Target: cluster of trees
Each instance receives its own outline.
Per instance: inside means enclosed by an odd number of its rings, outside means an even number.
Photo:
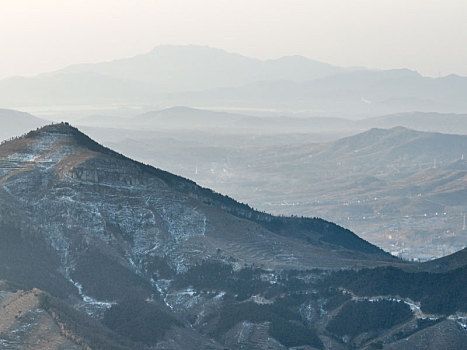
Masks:
[[[304,323],[299,312],[300,305],[317,296],[307,293],[310,287],[300,277],[307,272],[285,271],[276,276],[276,282],[272,284],[262,279],[261,275],[267,272],[260,269],[249,267],[234,271],[231,265],[215,261],[206,261],[193,267],[183,274],[178,276],[173,283],[173,287],[181,288],[190,286],[198,290],[221,290],[227,293],[224,299],[224,305],[220,313],[216,327],[211,336],[219,337],[240,322],[245,321],[258,323],[263,322],[270,322],[269,334],[284,345],[290,347],[295,346],[308,345],[318,348],[322,348],[322,344],[315,330]],[[254,295],[262,295],[275,301],[269,304],[258,304],[247,300]]]
[[[244,300],[254,295],[260,294],[269,299],[272,299],[280,295],[293,295],[294,302],[301,300],[298,296],[302,294],[306,295],[312,286],[315,289],[320,289],[321,293],[329,294],[328,288],[327,284],[322,286],[322,280],[327,273],[317,269],[304,271],[292,270],[276,271],[274,277],[274,283],[270,283],[267,279],[261,277],[265,275],[270,275],[270,272],[264,270],[256,267],[246,266],[239,270],[234,271],[232,265],[218,261],[212,260],[206,260],[190,268],[187,272],[177,275],[173,282],[172,286],[176,288],[185,288],[191,286],[198,290],[212,290],[223,291],[231,296],[235,296],[237,300]],[[306,278],[312,275],[317,278],[309,282]],[[288,297],[280,298],[281,302],[288,300]],[[332,296],[336,294],[335,292],[330,294]]]
[[[394,335],[396,339],[401,339],[406,338],[418,331],[425,328],[435,325],[435,324],[440,322],[445,319],[443,318],[436,319],[432,319],[426,318],[428,319],[417,319],[417,327],[411,329],[398,332]]]
[[[333,286],[346,288],[361,296],[390,295],[398,295],[402,297],[409,298],[415,301],[420,301],[422,310],[428,313],[447,315],[451,314],[457,311],[467,311],[467,266],[466,266],[444,273],[436,273],[420,272],[410,273],[394,267],[383,267],[372,269],[365,269],[358,271],[345,271],[337,272],[329,276],[325,283]]]
[[[77,294],[76,288],[72,285],[58,272],[58,268],[60,261],[58,256],[52,248],[47,246],[46,242],[40,237],[34,228],[21,227],[21,215],[26,215],[20,211],[18,213],[6,211],[8,203],[0,198],[0,216],[7,220],[0,223],[0,235],[1,239],[0,250],[0,279],[12,281],[17,285],[18,289],[23,289],[28,290],[35,287],[46,291],[58,297],[65,298],[69,295]]]
[[[63,335],[69,339],[85,348],[106,350],[143,349],[142,345],[132,343],[105,327],[97,321],[80,312],[75,310],[58,299],[44,292],[34,290],[34,292],[39,299],[39,307],[46,311],[54,320],[58,325]]]
[[[84,293],[92,296],[100,300],[120,300],[129,295],[137,295],[144,299],[155,292],[148,282],[143,278],[135,274],[130,270],[120,264],[117,258],[106,256],[96,249],[92,248],[83,253],[77,262],[76,267],[72,274],[73,279],[82,282]]]
[[[413,316],[411,311],[408,305],[402,302],[394,302],[386,300],[371,302],[367,301],[355,302],[349,302],[344,305],[335,318],[331,319],[326,328],[331,333],[341,336],[355,336],[361,333],[369,331],[373,331],[390,328],[398,324],[408,320]]]
[[[261,305],[251,302],[247,302],[239,303],[227,300],[225,305],[221,311],[219,321],[216,329],[213,335],[218,336],[232,328],[238,323],[242,321],[258,322],[270,322],[269,335],[287,347],[309,345],[319,349],[323,349],[323,345],[315,330],[303,324],[298,313],[288,308],[280,303]]]
[[[178,288],[191,286],[198,290],[213,290],[224,291],[236,296],[237,300],[244,300],[255,294],[261,293],[271,286],[270,284],[260,279],[261,270],[254,268],[246,267],[238,271],[234,271],[231,265],[215,261],[206,261],[191,268],[185,273],[177,277],[173,285]]]
[[[157,343],[172,326],[183,326],[181,322],[172,315],[157,304],[145,301],[138,298],[128,298],[107,310],[102,323],[117,333],[134,341],[141,342],[148,345],[153,345]]]
[[[333,311],[334,310],[339,306],[351,299],[350,295],[341,293],[342,292],[336,291],[335,295],[330,296],[325,305],[323,306],[325,310],[329,311]]]

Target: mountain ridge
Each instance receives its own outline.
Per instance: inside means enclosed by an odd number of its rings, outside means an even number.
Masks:
[[[133,341],[143,349],[214,349],[233,348],[280,349],[298,347],[347,349],[351,346],[370,349],[383,343],[390,345],[405,337],[423,335],[426,329],[450,332],[439,343],[464,344],[467,338],[462,325],[465,308],[463,273],[466,266],[453,270],[459,263],[449,264],[448,271],[432,274],[423,272],[407,273],[400,269],[418,265],[394,258],[335,224],[319,219],[277,217],[256,211],[183,178],[137,162],[100,145],[69,124],[62,123],[47,126],[0,145],[0,233],[3,243],[0,247],[0,279],[7,279],[24,288],[31,289],[37,286],[61,300],[51,303],[53,311],[65,325],[76,325],[71,334],[91,346],[95,340],[112,345],[114,331],[131,345]],[[438,301],[454,295],[462,296],[440,306]],[[20,335],[16,344],[24,344],[29,338]],[[9,321],[8,315],[0,314],[0,323]],[[369,315],[367,321],[360,321],[356,315]],[[419,288],[418,283],[429,286],[428,292]],[[415,337],[410,343],[421,344]],[[443,288],[432,288],[442,282]]]
[[[190,195],[196,199],[202,200],[206,204],[218,206],[232,214],[245,219],[251,219],[276,233],[283,234],[283,230],[282,226],[287,225],[286,221],[297,221],[295,237],[304,240],[309,239],[305,232],[310,229],[316,230],[315,226],[323,228],[330,225],[338,228],[335,224],[319,219],[315,218],[316,224],[306,218],[298,219],[300,218],[275,217],[269,214],[256,211],[251,208],[246,204],[240,203],[229,197],[199,186],[193,181],[151,166],[146,164],[140,163],[99,144],[66,122],[64,123],[49,125],[37,130],[28,133],[22,137],[28,139],[33,138],[44,133],[60,133],[71,136],[77,143],[86,147],[91,151],[115,157],[121,160],[128,161],[139,167],[144,171],[157,176],[184,194]],[[360,249],[364,252],[378,253],[383,252],[378,248],[369,245],[367,249],[362,239],[361,243],[344,243],[354,248]],[[344,236],[354,235],[349,231],[339,227],[339,230]],[[328,236],[325,240],[330,243],[339,237],[330,238]]]

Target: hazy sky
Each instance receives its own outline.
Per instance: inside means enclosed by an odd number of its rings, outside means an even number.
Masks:
[[[95,62],[131,56],[146,52],[159,44],[196,44],[212,46],[258,58],[275,58],[285,55],[298,54],[337,65],[379,68],[407,67],[432,76],[454,73],[467,76],[467,0],[213,0],[0,0],[0,77],[12,75],[30,75],[57,69],[74,63]]]

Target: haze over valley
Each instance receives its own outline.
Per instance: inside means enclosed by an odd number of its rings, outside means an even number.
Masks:
[[[18,0],[2,7],[0,78],[0,348],[10,350],[199,350],[286,350],[463,349],[467,347],[467,135],[466,6],[462,1],[428,2],[420,0],[362,1],[238,0],[112,2],[108,0],[72,2]]]
[[[383,70],[337,67],[298,56],[285,57],[274,60],[258,60],[207,47],[195,46],[160,46],[148,53],[130,58],[95,64],[78,65],[33,77],[13,77],[0,80],[0,102],[3,107],[26,108],[34,112],[38,107],[51,106],[62,106],[62,110],[67,110],[66,105],[85,108],[114,109],[118,107],[141,107],[155,109],[162,109],[167,106],[188,106],[252,112],[266,112],[270,115],[323,116],[358,118],[410,111],[454,113],[464,113],[467,109],[464,96],[467,92],[467,78],[455,75],[437,78],[425,77],[416,72],[405,69]]]
[[[465,249],[451,256],[426,264],[404,262],[332,222],[316,218],[277,217],[255,210],[179,176],[136,162],[100,145],[67,123],[46,126],[0,145],[0,231],[6,244],[1,245],[0,274],[3,280],[0,302],[8,312],[0,318],[6,330],[0,339],[7,348],[44,339],[38,349],[83,346],[104,349],[149,349],[154,346],[170,349],[210,349],[252,347],[262,349],[301,346],[346,349],[349,344],[374,347],[383,344],[399,347],[398,342],[408,336],[410,346],[418,346],[419,338],[430,334],[441,344],[465,345],[466,338],[463,312],[465,308]],[[353,321],[356,327],[345,326],[355,313],[368,315],[368,322]],[[444,279],[455,280],[455,284],[433,290]],[[400,281],[388,289],[384,285],[385,278]],[[424,282],[428,294],[418,288]],[[20,331],[26,327],[38,335]],[[17,288],[33,289],[27,293]]]
[[[220,112],[183,107],[175,107],[131,116],[93,115],[77,118],[76,122],[91,136],[130,157],[192,179],[201,185],[229,195],[260,210],[281,215],[319,216],[349,228],[371,242],[405,259],[429,259],[446,255],[463,248],[467,244],[464,222],[467,206],[464,200],[465,165],[467,125],[466,115],[412,112],[358,120],[320,117],[258,117],[229,112]],[[25,131],[46,122],[25,114],[14,128]]]
[[[465,187],[467,136],[415,131],[395,126],[388,130],[375,128],[358,133],[359,122],[350,133],[353,123],[348,121],[330,121],[329,125],[319,125],[315,120],[305,121],[300,119],[297,124],[280,118],[271,122],[260,120],[255,131],[255,123],[243,118],[239,128],[218,126],[216,133],[206,124],[206,131],[184,129],[143,134],[134,131],[120,134],[115,130],[89,129],[90,134],[109,144],[125,154],[193,179],[202,185],[230,195],[261,210],[278,214],[322,217],[349,228],[371,242],[407,259],[428,259],[445,255],[463,248],[467,242],[464,220],[467,204],[464,199]],[[436,125],[425,125],[428,130],[442,127],[462,130],[463,116],[435,115]],[[366,120],[359,125],[377,125],[380,120],[387,122],[390,118],[375,118],[375,122]],[[164,154],[151,151],[164,148]],[[414,119],[425,115],[413,114]],[[214,121],[209,121],[210,126],[216,125]],[[309,133],[302,133],[308,126]],[[355,135],[341,138],[348,133]],[[452,118],[453,123],[445,123]]]

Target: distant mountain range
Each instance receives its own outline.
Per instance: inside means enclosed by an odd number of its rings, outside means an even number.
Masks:
[[[133,81],[143,83],[158,93],[189,91],[200,91],[219,87],[240,86],[260,81],[306,81],[327,76],[346,71],[346,69],[311,60],[301,56],[290,56],[272,60],[261,60],[247,57],[212,48],[199,46],[160,46],[148,53],[130,58],[95,64],[74,65],[52,74],[71,74],[92,73],[125,81]]]
[[[329,117],[293,117],[289,116],[265,117],[260,117],[236,113],[177,106],[165,109],[146,112],[133,117],[121,117],[109,115],[93,115],[77,120],[78,125],[108,127],[138,130],[187,130],[212,131],[216,130],[223,133],[240,134],[272,134],[305,133],[320,135],[349,135],[365,131],[372,128],[393,128],[399,126],[419,131],[438,132],[452,134],[467,134],[467,114],[452,114],[413,112],[401,113],[357,120]]]
[[[269,113],[289,113],[313,116],[355,117],[370,116],[412,111],[455,113],[467,113],[467,103],[464,97],[467,92],[467,78],[453,75],[439,78],[427,78],[407,69],[387,70],[350,69],[337,67],[298,56],[285,57],[275,60],[257,60],[211,48],[195,46],[161,46],[144,55],[102,63],[78,65],[30,78],[14,77],[0,81],[0,104],[4,106],[91,105],[152,105],[160,107],[182,105],[269,111]]]
[[[467,180],[467,136],[420,132],[399,127],[388,130],[376,129],[329,143],[321,144],[271,147],[253,150],[235,158],[231,156],[228,163],[221,163],[229,177],[204,174],[214,182],[223,183],[225,187],[218,188],[263,209],[277,213],[296,213],[306,215],[318,215],[351,228],[369,240],[387,249],[404,255],[425,258],[432,256],[441,256],[467,245],[463,224],[463,216],[467,209],[464,184]]]
[[[189,91],[199,91],[221,87],[240,86],[258,81],[280,80],[291,81],[304,81],[322,77],[345,71],[345,69],[307,59],[299,56],[285,57],[275,60],[264,61],[226,52],[218,49],[196,46],[161,46],[146,54],[124,59],[94,64],[74,65],[58,71],[39,75],[31,78],[15,77],[0,81],[1,103],[5,105],[17,104],[24,105],[33,104],[42,105],[47,104],[94,103],[98,104],[130,102],[156,103],[161,94]]]
[[[409,128],[415,130],[430,132],[435,132],[453,134],[467,134],[467,114],[448,114],[432,113],[408,112],[384,116],[362,120],[357,123],[361,126],[370,128],[374,127],[383,128],[392,128],[398,126]]]
[[[263,81],[240,87],[233,87],[213,89],[204,92],[188,93],[173,95],[168,101],[172,104],[181,104],[199,106],[228,106],[271,109],[287,113],[299,113],[318,116],[351,117],[364,117],[411,111],[454,113],[463,113],[467,111],[465,99],[463,97],[467,91],[467,78],[458,76],[450,76],[439,78],[430,78],[424,77],[413,71],[402,69],[381,71],[367,70],[360,70],[338,74],[305,82],[283,81]]]
[[[467,114],[449,114],[414,112],[401,113],[359,120],[351,120],[342,118],[324,117],[293,117],[289,116],[267,117],[260,117],[244,114],[179,106],[160,110],[150,111],[134,116],[115,116],[110,114],[92,115],[78,119],[76,123],[84,127],[116,128],[120,129],[158,132],[162,131],[167,132],[180,131],[219,132],[223,134],[236,134],[257,135],[261,134],[274,135],[297,134],[310,134],[314,138],[318,140],[334,139],[362,132],[372,128],[393,128],[399,126],[419,131],[436,132],[451,134],[467,134]],[[0,133],[0,139],[4,139],[21,134],[31,129],[47,124],[47,121],[36,117],[30,114],[6,109],[0,109],[0,115],[2,126]]]
[[[0,345],[9,348],[66,349],[90,348],[99,349],[277,349],[296,348],[335,349],[422,348],[427,340],[436,348],[462,348],[467,342],[467,335],[464,315],[467,310],[466,250],[429,264],[414,264],[397,259],[349,231],[331,222],[316,218],[274,216],[251,208],[184,178],[132,160],[97,143],[67,123],[46,126],[0,145],[0,309]],[[338,148],[352,153],[355,140],[340,141]],[[382,132],[374,129],[365,136],[374,140],[373,134]]]

